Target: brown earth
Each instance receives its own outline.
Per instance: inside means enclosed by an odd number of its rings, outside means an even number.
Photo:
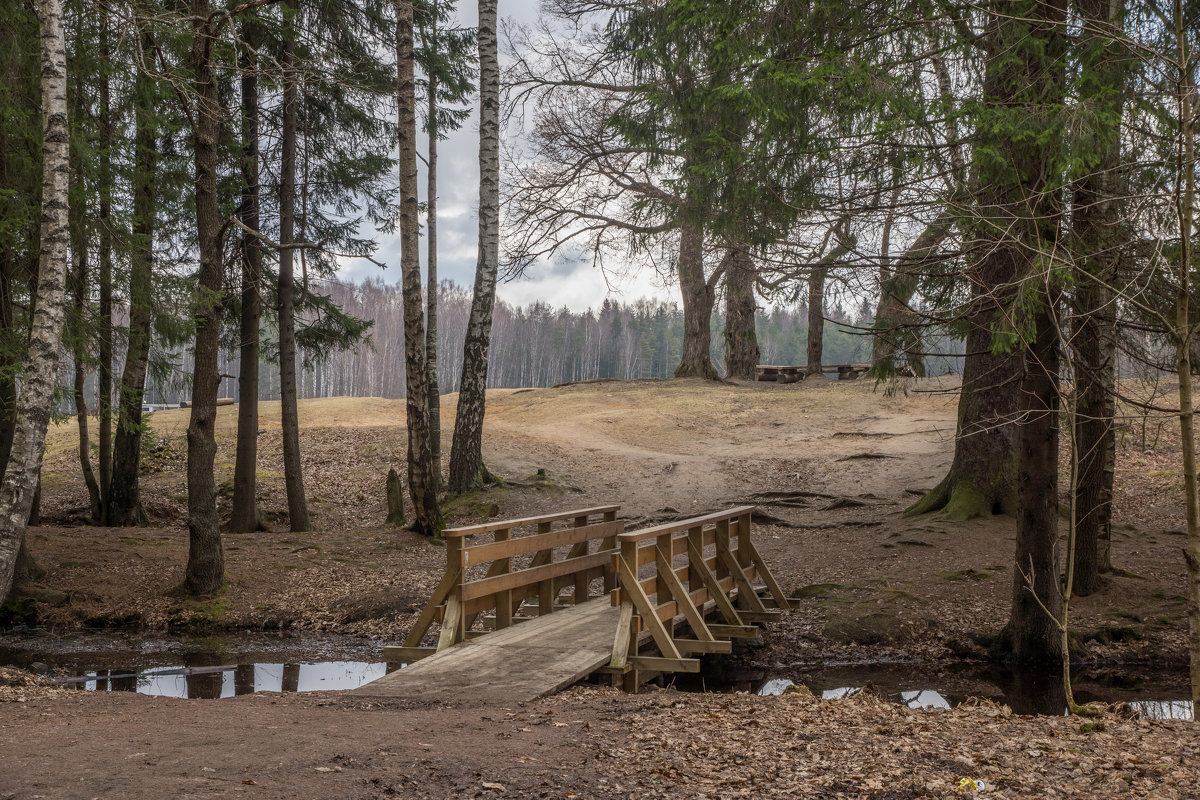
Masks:
[[[809,381],[791,385],[725,385],[688,381],[596,382],[542,390],[500,390],[490,393],[484,454],[491,469],[512,483],[452,502],[448,524],[619,502],[631,526],[751,502],[779,524],[760,524],[755,536],[784,587],[811,599],[772,635],[764,660],[775,664],[853,658],[926,658],[976,652],[970,637],[1002,627],[1012,589],[1013,521],[1005,517],[962,524],[901,515],[904,508],[942,477],[952,455],[956,377],[911,381],[908,392],[887,396],[868,382]],[[405,632],[440,576],[445,550],[408,532],[385,527],[384,476],[391,466],[403,467],[403,401],[341,398],[300,403],[305,476],[317,532],[287,533],[277,404],[264,403],[260,453],[260,503],[274,531],[226,536],[229,589],[219,598],[187,602],[169,594],[182,580],[186,551],[184,457],[187,410],[159,411],[150,419],[158,451],[147,457],[145,499],[157,528],[102,529],[74,523],[85,508],[71,421],[56,428],[48,446],[43,507],[51,524],[31,531],[32,550],[49,573],[43,583],[70,596],[68,604],[41,610],[42,624],[166,628],[291,628],[396,638]],[[1181,663],[1185,656],[1181,490],[1172,470],[1178,441],[1169,425],[1149,424],[1158,441],[1143,447],[1134,424],[1122,438],[1113,561],[1123,572],[1106,577],[1104,591],[1073,603],[1076,630],[1095,636],[1082,655],[1095,659],[1144,658]],[[218,419],[218,483],[231,487],[236,407],[221,407]],[[228,514],[228,490],[219,498],[223,516]]]
[[[979,777],[991,784],[981,797],[1196,797],[1198,739],[1186,723],[1016,717],[986,704],[942,712],[913,711],[868,699],[824,703],[792,695],[768,698],[657,693],[643,698],[586,688],[516,709],[398,708],[331,695],[270,695],[208,702],[19,689],[0,694],[0,719],[3,760],[0,797],[201,797],[256,793],[264,797],[678,797],[777,796],[890,798],[972,796],[954,790],[960,777]],[[484,456],[509,484],[454,501],[449,524],[619,502],[631,525],[754,501],[766,515],[754,534],[784,588],[809,598],[800,610],[769,629],[750,659],[767,672],[857,659],[936,663],[983,653],[972,637],[1003,626],[1012,589],[1013,522],[1005,517],[962,524],[902,517],[903,508],[942,477],[952,453],[956,389],[953,377],[910,382],[908,392],[886,397],[867,382],[731,385],[694,382],[599,382],[542,390],[502,390],[490,393]],[[159,451],[147,458],[146,503],[156,527],[118,530],[76,524],[84,502],[70,422],[52,432],[44,478],[45,525],[31,531],[32,550],[48,573],[42,583],[69,596],[66,604],[38,609],[43,623],[60,631],[78,626],[133,625],[151,629],[288,628],[396,638],[402,636],[440,575],[443,548],[384,525],[383,475],[403,462],[403,402],[374,399],[304,401],[300,405],[306,480],[318,532],[285,533],[277,404],[264,404],[260,452],[260,503],[275,531],[226,537],[229,586],[220,597],[188,602],[172,597],[186,554],[182,468],[187,411],[158,412],[151,419]],[[1184,657],[1181,487],[1174,477],[1179,443],[1168,422],[1131,416],[1122,429],[1114,561],[1122,573],[1106,577],[1103,591],[1071,606],[1083,658],[1094,663],[1180,664]],[[227,485],[232,473],[235,408],[221,408],[217,480]]]

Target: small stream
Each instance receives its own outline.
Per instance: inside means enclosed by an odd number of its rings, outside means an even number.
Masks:
[[[258,633],[195,637],[172,637],[108,632],[60,637],[43,633],[0,636],[0,664],[34,670],[67,687],[87,691],[122,691],[179,698],[214,699],[259,692],[303,692],[354,689],[404,666],[379,660],[382,643],[354,637]],[[773,696],[802,685],[819,697],[836,702],[867,688],[911,708],[946,709],[974,697],[1006,704],[1020,714],[1064,714],[1067,706],[1058,675],[980,664],[869,663],[794,667],[766,672],[727,669],[728,665],[712,661],[700,675],[678,675],[666,682],[683,691],[747,692]],[[1100,671],[1080,670],[1072,679],[1077,702],[1127,703],[1147,719],[1192,718],[1187,671],[1149,671],[1143,668],[1113,668]]]

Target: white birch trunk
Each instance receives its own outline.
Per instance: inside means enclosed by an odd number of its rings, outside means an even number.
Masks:
[[[15,567],[34,497],[44,450],[44,441],[50,417],[63,324],[68,241],[69,138],[66,89],[67,75],[62,0],[39,0],[38,13],[41,38],[41,83],[43,122],[43,173],[40,253],[36,305],[16,413],[16,424],[10,459],[0,489],[0,600],[6,599],[12,587]]]

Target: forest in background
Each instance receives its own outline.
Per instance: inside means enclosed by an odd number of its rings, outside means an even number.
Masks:
[[[539,302],[523,307],[496,301],[487,384],[491,388],[545,387],[561,383],[602,378],[631,379],[672,377],[683,349],[683,312],[677,303],[642,299],[629,303],[607,299],[597,308],[577,312]],[[330,280],[320,289],[338,308],[371,324],[360,346],[330,351],[302,349],[297,388],[301,398],[344,396],[399,398],[405,397],[405,365],[398,352],[403,322],[399,287],[375,279],[355,283]],[[806,363],[808,336],[808,305],[801,303],[757,308],[755,320],[762,363],[790,365]],[[470,290],[443,280],[438,293],[441,347],[438,354],[439,392],[455,392],[461,378],[463,345],[471,300]],[[830,324],[824,331],[824,361],[830,364],[868,362],[871,358],[873,310],[867,302],[852,312],[838,304],[825,312]],[[148,379],[145,402],[172,404],[189,398],[190,352],[181,348],[153,353],[160,366]],[[934,342],[946,355],[928,355],[930,375],[961,370],[961,342],[942,337]],[[278,354],[264,349],[260,359],[259,400],[279,397]],[[221,397],[236,397],[239,360],[235,350],[221,350]],[[715,312],[711,322],[711,356],[714,364],[725,364],[724,319]],[[73,399],[67,395],[58,401],[61,413],[71,413]],[[73,365],[64,366],[64,385]],[[90,379],[85,390],[89,395],[95,390]],[[263,339],[270,341],[276,337],[270,330]]]

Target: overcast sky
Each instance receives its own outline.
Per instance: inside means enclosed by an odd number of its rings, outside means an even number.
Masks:
[[[472,116],[461,128],[439,143],[438,180],[438,233],[439,277],[469,287],[473,284],[476,261],[478,173],[478,100],[476,96],[472,101]],[[630,302],[642,297],[677,299],[677,289],[665,286],[651,271],[626,277],[608,275],[608,280],[588,263],[560,263],[533,265],[524,278],[499,284],[499,298],[511,304],[525,305],[540,299],[556,307],[567,306],[576,311],[598,307],[606,297]],[[400,244],[398,235],[379,234],[378,258],[389,266],[382,276],[388,283],[399,283]],[[510,20],[523,25],[536,22],[538,3],[534,0],[500,0],[501,26]],[[382,273],[378,267],[364,260],[346,261],[340,273],[343,278],[359,280]],[[475,0],[459,0],[460,24],[472,27],[478,22]],[[425,202],[426,170],[419,160],[419,197]],[[421,253],[422,270],[425,265],[425,246],[422,240]],[[420,152],[424,154],[424,136],[421,132]]]

